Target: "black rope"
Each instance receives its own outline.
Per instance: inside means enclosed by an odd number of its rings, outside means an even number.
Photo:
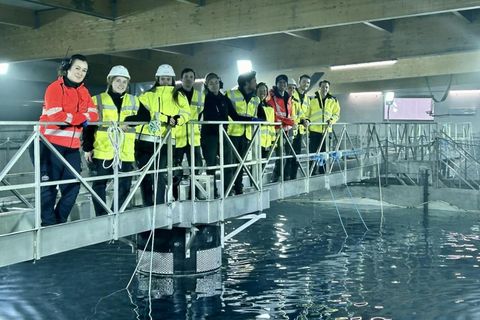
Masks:
[[[432,91],[428,77],[425,77],[425,78],[428,88],[430,95],[433,101],[437,103],[444,102],[448,96],[451,86],[453,78],[453,76],[451,73],[448,85],[441,99],[440,100],[436,99]]]

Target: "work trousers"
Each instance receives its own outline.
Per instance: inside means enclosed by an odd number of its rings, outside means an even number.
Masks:
[[[248,149],[249,141],[244,134],[241,136],[229,136],[235,148],[239,154],[242,159],[244,158],[246,154]],[[242,166],[238,175],[235,180],[234,186],[234,190],[236,194],[243,194],[243,174],[244,170]],[[232,151],[232,163],[236,164],[240,163],[233,150]]]
[[[132,180],[132,176],[128,177],[119,178],[118,187],[118,208],[120,209],[129,194]],[[95,170],[95,176],[113,175],[114,171],[113,167],[111,167],[112,160],[93,159]],[[106,203],[106,190],[108,179],[103,180],[97,180],[93,182],[92,187],[98,196]],[[93,197],[93,202],[95,210],[96,216],[105,215],[107,210]],[[133,162],[122,162],[121,168],[119,168],[118,172],[129,172],[133,170]],[[112,204],[112,212],[113,210],[113,202]]]
[[[153,142],[144,141],[140,140],[136,140],[135,149],[135,157],[138,169],[143,168],[148,162],[153,155],[155,146]],[[142,181],[140,187],[144,206],[153,206],[154,202],[154,174],[147,174]],[[156,201],[157,204],[161,204],[166,202],[167,194],[166,196],[167,172],[158,173]],[[163,144],[159,156],[155,160],[157,163],[157,169],[166,169],[168,161],[167,160],[168,154],[167,150],[168,146]],[[153,162],[148,170],[154,170],[154,164]],[[155,148],[159,148],[159,143]]]
[[[316,153],[319,148],[323,138],[324,133],[310,132],[309,137],[309,152],[312,153]],[[326,173],[325,172],[325,165],[317,165],[316,161],[311,161],[310,163],[310,167],[311,169],[313,165],[314,166],[313,175]],[[329,137],[327,132],[327,136],[324,141],[319,151],[317,152],[325,152],[326,150],[326,146],[329,141],[328,142]]]
[[[191,166],[191,147],[188,143],[186,146],[179,148],[174,148],[174,167],[181,167],[183,162],[184,155],[186,156],[189,167]],[[183,169],[179,169],[174,172],[174,182],[173,191],[175,198],[178,198],[178,187],[182,179],[183,175]],[[194,148],[194,161],[196,167],[201,167],[203,164],[202,158],[201,147],[196,145]],[[200,169],[195,170],[195,174],[200,174]],[[193,179],[191,179],[191,188],[194,184]],[[196,194],[199,195],[200,190],[199,192],[198,188]],[[188,175],[190,175],[190,171],[189,169]]]
[[[278,158],[275,162],[275,165],[272,176],[272,182],[277,182],[280,178],[282,167],[282,160]],[[286,156],[292,154],[291,149],[286,137],[284,135],[283,140],[283,154]],[[284,174],[284,180],[288,180],[290,176],[290,172],[291,168],[288,165],[288,159],[284,159],[284,168],[283,166]],[[276,157],[282,157],[282,149],[280,146],[281,140],[279,139],[275,147],[275,153]],[[287,134],[288,138],[291,142],[291,136],[292,131],[290,130]],[[278,130],[283,130],[282,128]]]
[[[286,180],[291,180],[296,179],[299,165],[299,161],[294,157],[295,158],[287,159],[286,164],[286,170],[289,174],[289,176],[286,176]],[[292,146],[294,151],[296,155],[300,155],[301,154],[302,144],[303,135],[299,134],[298,134],[293,138],[292,142]],[[289,153],[292,155],[293,157],[293,153]]]
[[[207,166],[215,166],[219,164],[220,150],[219,139],[219,135],[205,135],[201,137],[201,143],[203,155]],[[232,150],[229,143],[225,138],[223,142],[223,159],[225,165],[232,164]],[[228,187],[231,182],[233,174],[233,168],[229,168],[224,170],[224,191],[226,191]],[[213,176],[215,197],[219,197],[216,183],[215,174],[217,169],[209,169],[206,171],[208,175]]]
[[[73,183],[58,185],[61,195],[57,204],[56,200],[57,194],[57,185],[46,186],[41,188],[41,212],[42,226],[46,226],[66,222],[71,211],[74,205],[80,189],[80,183],[77,182]],[[49,181],[61,181],[76,178],[73,174],[62,161],[53,152],[44,150],[41,157],[47,157],[47,159],[41,159],[49,164],[48,169],[48,173]],[[81,172],[81,161],[79,149],[74,149],[57,145],[53,145],[56,149],[73,168],[76,172]]]

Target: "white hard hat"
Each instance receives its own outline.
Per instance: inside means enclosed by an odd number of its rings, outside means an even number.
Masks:
[[[167,76],[175,77],[175,73],[171,65],[165,64],[163,64],[158,67],[158,68],[155,75],[156,77]]]
[[[127,68],[121,65],[117,65],[112,67],[108,75],[107,76],[107,81],[112,77],[119,76],[124,77],[130,80],[131,78],[130,76]]]
[[[297,86],[297,84],[293,77],[289,77],[289,80],[288,85],[292,85]]]

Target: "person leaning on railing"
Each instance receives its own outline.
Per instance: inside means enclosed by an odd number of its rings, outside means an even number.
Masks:
[[[184,125],[190,120],[190,108],[187,98],[175,88],[175,74],[173,68],[167,64],[163,64],[158,67],[155,76],[156,82],[151,89],[140,96],[139,97],[140,102],[149,110],[152,121],[149,125],[141,125],[137,127],[137,138],[135,146],[135,157],[138,168],[143,168],[148,162],[153,155],[156,148],[160,148],[160,138],[165,138],[169,129]],[[154,175],[150,174],[145,176],[141,184],[141,190],[143,201],[145,206],[150,206],[154,203],[153,199],[154,191],[153,187],[154,179]],[[156,204],[166,203],[166,172],[158,173]],[[165,169],[167,166],[168,155],[167,144],[166,140],[160,151],[160,157],[157,169]],[[153,163],[150,169],[154,168]]]
[[[204,121],[221,121],[228,122],[230,117],[234,121],[262,121],[263,119],[247,116],[239,115],[235,109],[230,99],[220,92],[220,77],[214,73],[208,73],[205,79],[205,86],[206,94],[204,104],[204,108],[200,118]],[[207,166],[217,166],[217,156],[223,156],[225,166],[232,163],[232,150],[225,136],[223,143],[223,155],[220,154],[219,135],[219,124],[203,124],[201,128],[201,144],[203,153]],[[225,181],[224,190],[226,190],[231,181],[233,173],[233,169],[225,169]],[[214,177],[214,187],[215,197],[219,198],[217,187],[215,181],[215,169],[208,169],[207,174]],[[228,131],[228,125],[224,123],[224,129]]]
[[[191,148],[193,145],[194,155],[194,165],[197,167],[201,167],[203,163],[200,142],[200,127],[197,123],[193,125],[187,125],[176,127],[175,132],[175,136],[174,167],[182,167],[184,155],[187,159],[188,165],[191,166]],[[190,120],[199,121],[199,115],[203,110],[204,98],[205,96],[203,90],[199,90],[193,87],[195,82],[195,71],[190,68],[185,68],[181,73],[181,79],[182,83],[179,90],[187,99],[190,106]],[[178,196],[178,186],[180,183],[183,176],[183,169],[175,171],[174,180],[175,178],[173,189],[174,195]],[[196,198],[199,200],[206,200],[197,187]],[[195,174],[199,175],[200,169],[195,170]],[[191,187],[194,187],[194,182],[191,178]]]
[[[319,91],[315,92],[315,96],[310,98],[310,107],[305,116],[307,123],[313,122],[314,123],[326,123],[326,125],[322,124],[313,124],[309,126],[309,153],[323,152],[326,150],[326,146],[329,141],[329,137],[332,130],[332,125],[338,121],[340,116],[340,105],[336,97],[332,96],[329,91],[330,89],[330,82],[327,80],[322,80],[319,84]],[[323,166],[316,166],[316,168],[313,172],[313,174],[320,173],[324,173],[324,169]],[[312,160],[311,165],[316,165]],[[323,138],[324,134],[327,137]],[[322,140],[324,140],[322,145],[321,146]]]
[[[300,77],[298,86],[292,91],[293,117],[295,124],[293,132],[293,137],[292,146],[294,151],[297,155],[301,153],[303,136],[305,135],[308,124],[305,117],[310,107],[310,98],[306,94],[306,92],[310,86],[310,76],[305,74]],[[299,162],[294,157],[287,160],[286,166],[289,167],[290,179],[296,179],[299,165]]]
[[[255,95],[256,91],[256,71],[251,71],[240,75],[237,78],[238,87],[227,91],[226,95],[231,101],[234,108],[239,115],[254,117],[265,119],[265,117],[258,114],[258,106],[261,100]],[[235,148],[241,157],[244,158],[247,152],[249,143],[252,139],[254,126],[249,125],[232,123],[228,127],[228,134]],[[243,167],[235,179],[234,190],[236,194],[243,194]],[[237,156],[233,158],[234,163],[239,163]]]
[[[110,175],[114,173],[114,167],[118,166],[118,172],[129,172],[133,170],[135,158],[135,125],[122,125],[118,126],[118,122],[150,122],[150,113],[139,101],[137,97],[126,92],[131,78],[128,70],[122,65],[113,66],[107,76],[107,90],[92,98],[98,109],[99,121],[104,123],[98,126],[90,125],[83,131],[82,147],[85,152],[85,159],[96,176]],[[129,194],[132,176],[119,178],[118,194],[119,209]],[[105,203],[107,179],[93,181],[92,188]],[[105,208],[93,198],[96,216],[107,214]]]
[[[45,93],[44,104],[40,122],[62,122],[66,124],[61,126],[51,124],[40,127],[40,131],[62,156],[77,172],[81,172],[80,141],[83,128],[91,121],[98,121],[97,109],[84,83],[88,70],[88,64],[85,56],[76,54],[67,59],[63,60],[59,69],[59,78],[48,86]],[[79,183],[60,184],[61,199],[56,204],[57,190],[57,185],[46,186],[41,188],[41,210],[42,226],[66,222],[79,192],[80,187]],[[52,151],[42,153],[43,161],[48,161],[48,176],[50,181],[60,181],[76,178],[62,161]]]
[[[267,103],[275,110],[275,122],[281,122],[281,126],[277,126],[276,132],[280,134],[286,133],[289,138],[291,135],[294,124],[292,112],[292,101],[287,91],[288,77],[283,74],[279,74],[275,80],[276,85],[271,89],[267,98]],[[272,182],[277,182],[281,174],[282,167],[281,166],[281,160],[277,159],[275,162],[275,166],[272,175]],[[280,142],[280,138],[275,146],[276,156],[279,157],[282,155]],[[284,136],[283,143],[284,154],[287,155],[291,153],[289,149],[288,144]],[[284,175],[285,180],[288,180],[290,175],[289,168],[285,166]]]
[[[263,82],[257,83],[256,95],[259,97],[260,101],[258,108],[260,115],[261,113],[265,114],[265,121],[270,122],[275,122],[275,111],[266,101],[268,94],[268,86]],[[275,141],[275,127],[272,125],[262,125],[260,129],[261,137],[262,158],[267,160],[269,153],[270,149]]]

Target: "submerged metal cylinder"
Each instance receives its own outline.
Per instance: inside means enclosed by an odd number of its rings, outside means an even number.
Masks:
[[[152,271],[152,273],[160,275],[190,275],[208,272],[216,270],[221,267],[221,230],[220,226],[214,225],[201,225],[191,228],[185,228],[175,227],[170,230],[164,229],[156,229],[153,249],[153,253],[151,242],[147,243],[150,232],[145,232],[137,236],[137,261],[140,261],[138,270],[143,273],[150,273],[151,254],[153,254]],[[141,256],[146,246],[146,251]]]

